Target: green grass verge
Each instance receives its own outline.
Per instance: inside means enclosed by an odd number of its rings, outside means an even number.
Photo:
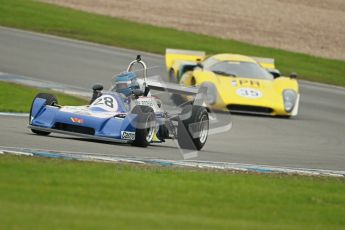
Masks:
[[[213,172],[129,165],[93,163],[4,155],[0,155],[0,226],[4,229],[164,229],[317,229],[343,229],[345,222],[345,183],[342,179],[293,176],[241,174],[225,172]]]
[[[60,93],[53,91],[46,90],[42,90],[21,85],[11,83],[1,82],[0,80],[0,112],[29,112],[31,107],[31,103],[36,95],[41,92],[45,92],[54,94],[57,98],[59,103],[65,105],[82,105],[88,103],[85,99]]]
[[[321,58],[303,54],[258,46],[232,40],[227,40],[164,28],[131,22],[123,20],[79,11],[37,2],[30,0],[0,0],[0,25],[35,31],[95,42],[104,44],[117,46],[163,54],[166,47],[175,48],[199,50],[203,50],[209,53],[218,53],[227,52],[266,57],[275,57],[277,66],[283,73],[298,72],[303,79],[345,86],[345,61]]]

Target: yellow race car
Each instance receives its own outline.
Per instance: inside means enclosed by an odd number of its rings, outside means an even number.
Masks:
[[[165,57],[166,65],[169,75],[169,80],[185,86],[199,86],[208,87],[206,101],[209,106],[217,110],[230,110],[230,112],[290,117],[297,115],[298,111],[300,97],[299,86],[296,79],[297,75],[293,73],[288,77],[281,76],[279,71],[275,68],[274,59],[253,57],[235,54],[219,54],[206,57],[205,52],[171,49],[167,49]]]

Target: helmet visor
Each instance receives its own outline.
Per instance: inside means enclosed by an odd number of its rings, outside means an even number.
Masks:
[[[128,88],[130,86],[130,82],[117,82],[115,88],[119,90]]]

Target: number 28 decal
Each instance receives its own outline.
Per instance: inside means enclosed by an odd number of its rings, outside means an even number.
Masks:
[[[114,99],[111,97],[104,96],[106,97],[101,97],[97,99],[96,100],[94,103],[94,105],[99,105],[103,104],[111,108],[114,108]]]
[[[106,96],[102,96],[96,99],[91,106],[94,107],[99,107],[109,111],[116,111],[118,109],[118,105],[116,100],[113,97],[105,95]]]

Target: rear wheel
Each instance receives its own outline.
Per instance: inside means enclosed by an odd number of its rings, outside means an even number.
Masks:
[[[174,69],[171,68],[169,71],[169,73],[168,78],[169,82],[176,83],[178,83],[178,80],[176,75],[175,77],[175,73]]]
[[[137,114],[137,116],[134,123],[135,125],[136,130],[135,139],[132,145],[140,147],[147,147],[151,142],[155,134],[156,128],[156,121],[154,112],[152,108],[148,106],[138,105],[137,105],[132,109],[132,114]]]
[[[33,105],[36,99],[41,98],[39,99],[44,99],[46,100],[44,105],[51,105],[58,104],[57,98],[54,95],[46,93],[40,93],[38,94],[37,94],[33,101],[31,106],[29,120],[29,124],[31,124],[31,120],[32,114]],[[50,134],[50,132],[38,131],[40,130],[31,129],[32,132],[39,135],[43,135],[45,136]]]
[[[202,106],[198,106],[186,105],[182,110],[180,116],[180,120],[178,125],[177,136],[178,142],[181,148],[195,150],[200,150],[205,144],[208,136],[209,124],[209,119],[207,110]]]

